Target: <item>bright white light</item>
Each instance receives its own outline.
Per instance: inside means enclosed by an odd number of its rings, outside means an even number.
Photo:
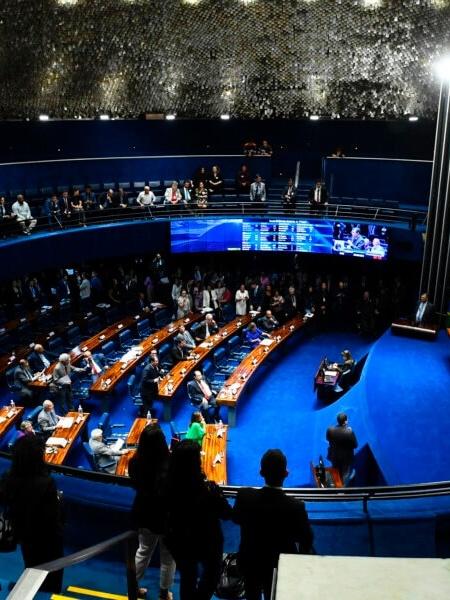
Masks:
[[[165,118],[167,120],[171,121],[175,120],[176,117],[175,114],[167,114]]]
[[[65,6],[75,6],[78,2],[78,0],[56,0],[56,2],[58,5]]]
[[[38,115],[40,116],[38,117],[40,121],[47,121],[49,120],[49,116],[44,114],[40,114],[42,115]]]
[[[241,0],[242,3],[246,5],[248,5],[252,4],[257,1],[255,0]]]
[[[202,0],[182,0],[183,5],[184,4],[193,5],[198,5],[201,1]]]
[[[107,114],[101,114],[99,117],[100,120],[105,121],[110,119],[110,116]]]
[[[312,121],[318,121],[320,119],[319,115],[310,115],[309,119]]]
[[[382,0],[362,0],[363,2],[364,7],[372,9],[380,7],[382,4]]]
[[[435,69],[439,77],[443,80],[450,81],[450,56],[446,56],[438,61],[436,64]]]
[[[416,122],[420,119],[417,116],[411,115],[408,120],[411,122]]]
[[[220,116],[221,120],[230,120],[230,115],[228,114],[223,114]]]

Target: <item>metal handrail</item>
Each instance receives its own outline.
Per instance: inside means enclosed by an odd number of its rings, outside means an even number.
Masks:
[[[47,576],[50,573],[64,569],[86,561],[105,552],[118,545],[124,543],[126,547],[126,563],[128,598],[130,600],[137,600],[137,594],[138,590],[136,577],[135,562],[135,554],[137,546],[137,531],[128,531],[114,537],[59,559],[30,568],[25,569],[14,587],[8,596],[7,600],[32,600]]]
[[[85,213],[86,217],[87,228],[97,225],[121,223],[128,221],[150,221],[160,219],[168,220],[175,218],[237,216],[258,217],[258,216],[294,218],[333,219],[355,221],[361,221],[408,224],[413,230],[417,223],[424,224],[426,220],[427,211],[366,205],[330,203],[320,210],[312,209],[308,202],[297,202],[296,208],[286,208],[280,205],[273,206],[268,202],[256,205],[251,202],[241,202],[234,197],[223,198],[216,204],[210,203],[206,209],[199,208],[195,205],[180,208],[166,205],[156,205],[145,210],[140,207],[132,206],[122,209],[117,208],[100,210]],[[71,220],[62,222],[61,229],[70,230],[82,227],[75,214]],[[38,224],[34,231],[48,231],[52,229],[46,217],[37,217]],[[17,234],[11,235],[9,239],[21,238],[21,234],[17,230]],[[55,223],[53,230],[60,231],[59,226]]]

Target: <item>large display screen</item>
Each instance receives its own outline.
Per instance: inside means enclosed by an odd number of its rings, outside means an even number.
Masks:
[[[171,249],[173,253],[194,253],[228,251],[267,251],[311,253],[346,255],[376,260],[385,260],[388,254],[388,232],[386,227],[376,224],[367,224],[336,222],[317,219],[286,219],[256,218],[204,219],[183,219],[171,221]]]

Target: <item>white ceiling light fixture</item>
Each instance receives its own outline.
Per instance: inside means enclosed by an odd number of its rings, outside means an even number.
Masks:
[[[40,120],[38,121],[46,122],[44,121],[49,121],[49,115],[44,114],[40,114],[38,118]]]
[[[105,121],[110,120],[110,115],[106,114],[101,114],[99,117],[99,118],[101,121]]]
[[[312,121],[318,121],[320,118],[320,116],[318,115],[310,115],[309,119]]]
[[[176,119],[176,115],[174,114],[167,114],[165,117],[166,120],[170,121],[174,121]]]
[[[437,74],[441,80],[450,81],[450,56],[445,56],[440,59],[435,65],[435,70]]]
[[[419,117],[414,115],[410,115],[408,118],[409,122],[417,122],[419,119]]]
[[[222,114],[221,116],[220,114],[220,119],[224,121],[226,121],[230,120],[230,115],[228,114]]]

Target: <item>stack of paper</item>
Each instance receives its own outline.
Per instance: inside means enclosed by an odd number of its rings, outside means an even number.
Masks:
[[[46,446],[54,446],[64,448],[67,446],[68,442],[65,438],[53,437],[49,437],[46,442]]]

